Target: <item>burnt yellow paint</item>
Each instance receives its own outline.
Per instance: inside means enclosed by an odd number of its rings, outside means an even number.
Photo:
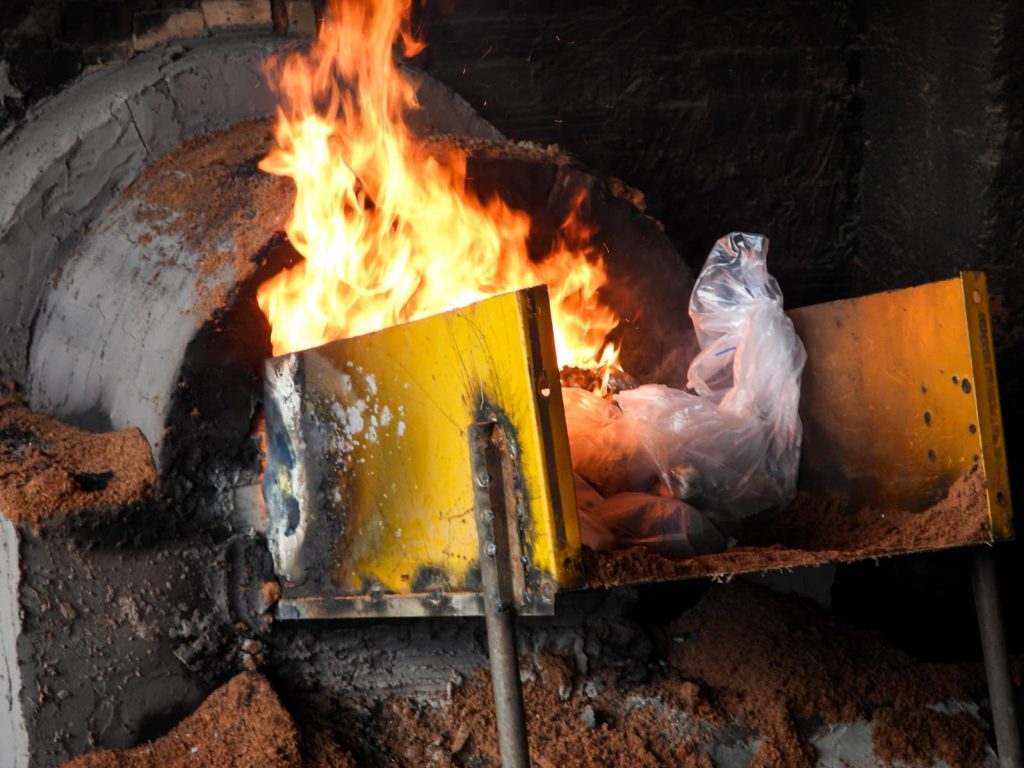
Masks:
[[[317,394],[323,408],[333,409],[346,470],[336,474],[336,497],[344,511],[331,578],[339,595],[365,594],[369,588],[400,595],[473,591],[472,574],[479,554],[474,512],[474,493],[468,429],[476,421],[498,417],[515,444],[514,460],[521,479],[519,499],[526,570],[542,576],[533,587],[549,592],[581,584],[580,541],[569,452],[546,288],[538,287],[493,297],[460,309],[325,346],[305,354],[304,392]]]
[[[793,310],[790,314],[807,349],[808,360],[802,384],[801,409],[804,430],[800,486],[805,491],[846,494],[852,501],[887,508],[922,509],[935,501],[976,461],[984,470],[993,539],[1012,537],[1012,513],[985,277],[979,273],[965,273],[957,278],[916,287]]]

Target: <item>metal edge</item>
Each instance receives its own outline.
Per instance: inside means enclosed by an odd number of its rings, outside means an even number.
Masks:
[[[992,535],[995,540],[1008,540],[1014,538],[1012,505],[997,374],[986,276],[981,272],[964,272],[960,274],[972,364],[979,429],[981,434],[988,508]]]
[[[445,593],[438,592],[407,595],[381,594],[350,596],[286,598],[279,601],[274,615],[277,620],[394,618],[451,617],[484,617],[484,607],[482,593],[457,592]],[[538,596],[528,604],[517,606],[516,613],[521,616],[550,616],[554,614],[554,599],[546,599]]]
[[[565,559],[550,576],[556,580],[558,589],[572,589],[584,586],[585,582],[581,536],[572,473],[571,461],[558,366],[555,355],[553,327],[547,286],[541,285],[520,293],[520,300],[525,302],[526,337],[535,354],[529,356],[531,366],[539,361],[540,369],[530,371],[536,383],[534,395],[536,403],[541,437],[545,444],[545,480],[552,500],[553,527],[556,538],[554,544]],[[548,395],[541,393],[542,386],[548,387]]]

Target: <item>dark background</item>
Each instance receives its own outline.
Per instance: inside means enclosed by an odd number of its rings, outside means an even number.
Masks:
[[[952,277],[963,269],[985,270],[989,277],[1007,439],[1017,498],[1024,504],[1024,489],[1019,482],[1024,444],[1024,362],[1022,261],[1024,257],[1024,47],[1024,5],[1007,1],[920,0],[795,2],[742,0],[648,2],[620,0],[433,0],[417,10],[417,22],[430,45],[417,62],[460,94],[510,138],[558,144],[598,171],[615,176],[646,193],[649,211],[661,221],[686,261],[696,270],[716,238],[735,228],[763,232],[772,238],[771,264],[791,307]],[[90,67],[131,55],[131,36],[156,26],[166,15],[199,2],[156,0],[121,3],[98,0],[5,0],[0,6],[0,137],[16,123],[32,103],[59,89]],[[833,595],[836,610],[883,630],[893,641],[933,658],[976,658],[978,651],[964,554],[947,553],[839,568]],[[1013,650],[1024,648],[1015,587],[1021,580],[1019,545],[998,547]]]

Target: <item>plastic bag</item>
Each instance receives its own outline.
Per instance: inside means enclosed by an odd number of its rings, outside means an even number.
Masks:
[[[605,502],[603,506],[590,496],[580,505],[585,544],[608,549],[603,533],[614,535],[620,544],[644,542],[656,549],[685,550],[678,544],[694,526],[689,513],[663,503],[653,504],[650,497],[686,502],[687,508],[701,513],[722,532],[732,532],[740,520],[752,514],[788,503],[795,493],[802,430],[798,414],[800,382],[806,354],[792,324],[783,311],[781,290],[766,269],[767,238],[736,232],[715,243],[691,294],[690,313],[701,349],[688,368],[688,391],[648,384],[620,393],[610,400],[582,390],[565,389],[563,394],[574,469]],[[721,537],[704,536],[700,546],[713,546]],[[621,494],[645,494],[630,506]]]
[[[576,474],[576,495],[581,524],[582,539],[590,548],[599,551],[638,545],[644,546],[666,557],[680,559],[702,553],[721,550],[725,543],[719,532],[702,513],[680,499],[641,493],[620,493],[605,498]]]

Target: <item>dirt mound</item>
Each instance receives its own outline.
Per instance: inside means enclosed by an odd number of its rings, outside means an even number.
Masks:
[[[0,395],[0,514],[17,523],[40,524],[44,519],[92,510],[103,510],[140,502],[148,498],[156,481],[156,473],[149,444],[137,428],[105,433],[93,433],[74,428],[48,416],[30,411],[18,394]]]
[[[303,764],[295,725],[265,678],[255,673],[242,673],[211,694],[197,711],[183,721],[168,734],[152,742],[124,751],[104,750],[77,758],[67,763],[64,768],[177,768],[187,766],[203,766],[207,768],[227,768],[237,766],[252,768],[300,768]]]

